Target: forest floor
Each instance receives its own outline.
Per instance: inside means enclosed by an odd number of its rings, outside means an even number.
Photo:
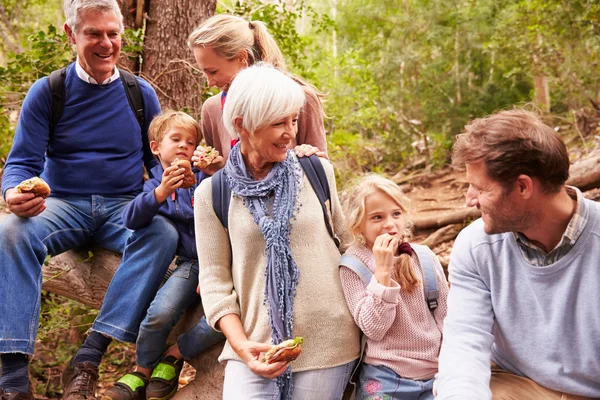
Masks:
[[[36,399],[51,399],[60,398],[62,392],[60,378],[64,366],[80,345],[97,311],[82,306],[75,302],[53,294],[44,293],[42,309],[42,323],[30,372]],[[407,195],[411,201],[410,217],[422,217],[443,214],[466,207],[465,202],[465,194],[468,186],[463,173],[453,171],[449,167],[433,172],[407,173],[402,180]],[[125,373],[132,369],[135,359],[135,345],[113,342],[101,365],[98,393],[102,393]],[[591,149],[584,151],[579,147],[571,148],[572,161],[600,154],[600,143],[596,143]],[[432,249],[438,256],[443,264],[447,266],[453,239],[437,245]],[[179,384],[184,385],[193,379],[195,372],[193,368],[186,364]],[[587,191],[585,196],[599,200],[600,190]],[[0,198],[0,220],[7,215],[6,207]],[[425,238],[428,234],[420,234],[412,238],[415,243]]]

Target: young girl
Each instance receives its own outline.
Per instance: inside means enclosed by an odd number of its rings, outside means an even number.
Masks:
[[[281,71],[287,73],[282,53],[262,21],[248,21],[237,16],[221,14],[207,19],[191,33],[188,39],[188,45],[193,52],[199,68],[205,74],[209,85],[218,87],[222,92],[207,99],[203,104],[201,122],[206,144],[217,149],[224,158],[213,165],[215,170],[223,166],[232,146],[231,137],[223,125],[222,112],[230,85],[237,73],[246,68],[260,62],[269,63]],[[323,121],[323,112],[319,94],[314,88],[295,76],[294,78],[304,89],[306,102],[298,117],[298,132],[292,144],[310,144],[326,154],[327,149]]]
[[[354,236],[355,242],[346,252],[344,257],[350,257],[360,262],[369,269],[364,276],[340,262],[340,275],[347,303],[356,323],[366,337],[366,347],[360,372],[356,399],[433,399],[432,389],[434,377],[438,367],[438,355],[442,339],[443,320],[446,314],[448,286],[441,265],[432,251],[424,246],[421,257],[429,258],[421,262],[411,246],[402,239],[409,234],[409,223],[405,218],[408,200],[396,184],[380,176],[372,175],[363,179],[352,192],[347,203],[347,216],[350,229]],[[422,262],[434,265],[436,283],[439,295],[437,307],[432,313],[424,296]]]

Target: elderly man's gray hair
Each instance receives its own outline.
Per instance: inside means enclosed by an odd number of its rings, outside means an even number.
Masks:
[[[121,34],[124,31],[123,18],[120,8],[116,0],[64,0],[64,11],[66,19],[66,24],[76,33],[81,23],[81,16],[84,11],[93,10],[113,12],[119,20]]]

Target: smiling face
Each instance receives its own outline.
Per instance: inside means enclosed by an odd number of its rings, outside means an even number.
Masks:
[[[364,237],[367,245],[371,250],[377,237],[383,234],[389,234],[397,239],[401,243],[405,229],[405,217],[400,205],[393,200],[390,196],[380,191],[376,191],[365,198],[364,216],[359,226],[359,229]]]
[[[246,58],[241,53],[240,57],[229,60],[224,57],[217,54],[212,48],[199,46],[193,49],[194,56],[199,67],[205,75],[208,81],[208,86],[215,86],[226,93],[233,79],[238,72],[247,66]]]
[[[158,157],[164,170],[168,168],[175,159],[186,160],[190,161],[196,146],[196,133],[189,129],[183,127],[173,126],[164,136],[162,140],[158,143],[154,140],[149,143],[153,154]]]
[[[493,234],[507,232],[522,232],[529,227],[532,221],[533,214],[526,212],[524,205],[517,192],[516,185],[509,189],[506,189],[498,182],[489,177],[485,163],[483,161],[466,165],[466,176],[469,186],[466,197],[466,202],[467,206],[476,207],[482,212],[482,218],[484,222],[484,229],[487,234]]]
[[[287,151],[291,149],[297,133],[298,112],[294,114],[280,119],[264,127],[257,129],[253,134],[241,128],[241,116],[238,120],[240,136],[242,141],[242,153],[254,168],[261,169],[276,162],[283,162],[287,156]]]
[[[111,11],[94,10],[88,10],[81,13],[81,22],[76,32],[72,31],[70,27],[65,24],[64,28],[71,43],[76,45],[78,58],[81,67],[93,78],[99,83],[101,83],[112,75],[120,54],[121,48],[120,22],[118,17]]]

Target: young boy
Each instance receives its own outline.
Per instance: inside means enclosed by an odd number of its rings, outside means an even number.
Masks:
[[[178,386],[178,379],[184,359],[191,359],[225,337],[209,327],[204,317],[193,327],[178,338],[178,342],[164,352],[168,335],[188,306],[196,299],[198,283],[198,259],[194,229],[193,196],[195,189],[207,175],[200,171],[194,172],[197,183],[187,189],[181,188],[185,169],[176,166],[175,159],[191,161],[193,153],[202,138],[200,127],[196,120],[182,112],[167,110],[152,121],[148,132],[151,150],[160,163],[151,171],[155,177],[145,182],[144,192],[137,196],[123,211],[123,223],[130,229],[139,229],[149,224],[155,215],[160,214],[170,219],[178,231],[180,237],[176,261],[177,267],[154,299],[140,328],[136,344],[136,371],[124,375],[101,399],[168,399],[176,393]]]

